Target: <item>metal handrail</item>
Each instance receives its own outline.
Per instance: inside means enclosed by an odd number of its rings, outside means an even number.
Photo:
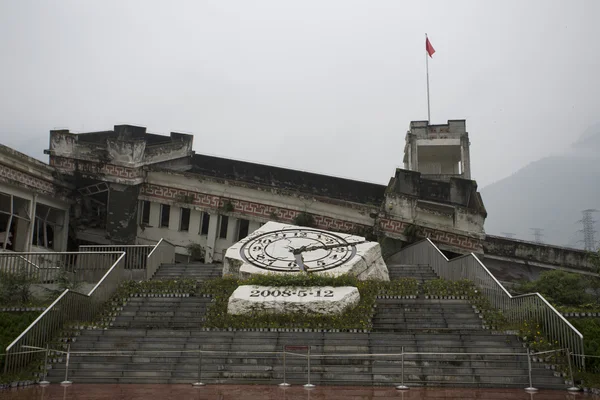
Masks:
[[[110,248],[114,247],[131,248],[136,248],[141,247],[139,248],[149,247],[153,247],[156,245],[149,245],[139,244],[137,245],[80,245],[79,247],[80,249],[93,248]]]
[[[33,283],[54,284],[60,277],[60,272],[63,271],[73,274],[72,279],[76,282],[97,282],[113,264],[121,253],[112,251],[94,252],[85,251],[81,252],[0,252],[0,271],[8,273],[25,273]]]
[[[512,322],[524,323],[536,320],[543,325],[543,329],[548,338],[562,347],[571,349],[575,353],[584,354],[583,335],[539,293],[535,293],[513,296],[508,291],[494,276],[474,253],[465,255],[449,260],[431,240],[428,238],[406,247],[400,251],[400,259],[403,264],[415,264],[427,261],[429,266],[439,277],[450,280],[469,279],[478,287],[494,308],[499,309]],[[576,360],[577,365],[584,367],[584,361],[582,357],[580,360]]]
[[[102,304],[112,296],[122,281],[125,253],[121,251],[117,259],[94,287],[87,295],[71,291],[67,289],[28,326],[6,349],[7,354],[4,367],[4,373],[15,372],[32,361],[32,357],[22,356],[18,354],[19,347],[26,345],[30,347],[44,345],[52,338],[55,333],[60,330],[65,322],[76,320],[94,320],[100,311]]]
[[[161,265],[165,263],[173,263],[175,259],[175,245],[162,238],[159,241],[150,252],[147,257],[146,268],[146,279],[149,280],[151,279]]]
[[[182,350],[158,350],[78,351],[72,351],[69,345],[68,350],[26,346],[39,351],[43,351],[66,355],[65,374],[65,382],[68,382],[69,361],[73,356],[88,357],[131,357],[137,355],[167,355],[171,353],[177,353],[179,358],[191,359],[198,356],[198,379],[194,386],[204,386],[201,379],[202,373],[203,355],[225,356],[237,358],[252,355],[271,356],[283,362],[283,382],[279,386],[291,386],[286,380],[286,355],[298,357],[305,359],[307,363],[306,374],[307,383],[304,387],[315,387],[310,384],[311,366],[311,359],[341,358],[346,359],[372,359],[365,361],[373,362],[391,360],[401,360],[401,375],[402,385],[395,388],[400,389],[409,389],[404,384],[405,374],[404,370],[405,364],[404,355],[427,356],[431,355],[440,356],[465,356],[472,361],[471,357],[476,356],[478,361],[485,360],[486,357],[509,357],[513,358],[526,357],[529,387],[524,390],[534,390],[532,380],[532,368],[531,357],[543,353],[569,352],[568,349],[559,349],[545,352],[533,353],[529,351],[521,353],[507,352],[470,352],[466,353],[456,352],[423,352],[405,351],[403,346],[401,353],[318,353],[310,352],[312,345],[306,345],[308,353],[299,353],[286,350],[286,346],[280,351],[243,351],[209,350],[198,349]],[[486,361],[504,363],[503,359],[494,359]],[[569,367],[571,380],[573,382],[573,373]],[[398,371],[394,369],[390,374],[397,375]],[[568,388],[571,391],[578,388]],[[298,375],[297,369],[294,373]],[[328,365],[332,365],[329,361]]]
[[[41,268],[38,266],[34,263],[28,260],[26,260],[28,259],[24,257],[20,255],[19,254],[18,258],[23,260],[27,263],[34,267],[35,268],[39,270]]]

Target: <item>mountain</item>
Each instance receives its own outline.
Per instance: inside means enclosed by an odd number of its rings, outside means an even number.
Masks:
[[[600,209],[600,122],[586,130],[564,155],[547,157],[531,163],[510,176],[485,187],[481,191],[488,214],[485,225],[486,234],[504,236],[502,232],[514,233],[518,239],[533,240],[533,232],[530,228],[543,228],[543,242],[563,246],[582,248],[582,224],[577,222],[582,218],[581,211],[585,209]],[[600,224],[596,224],[596,230],[600,231]],[[600,220],[600,212],[594,218]],[[600,232],[595,237],[600,240]]]

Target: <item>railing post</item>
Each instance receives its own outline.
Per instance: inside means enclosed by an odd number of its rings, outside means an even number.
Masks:
[[[205,386],[205,383],[203,383],[201,378],[202,370],[202,347],[200,344],[199,352],[198,371],[198,381],[192,384],[194,387],[200,387]]]
[[[68,373],[70,358],[70,343],[68,346],[66,358],[65,374],[65,378],[63,382],[61,382],[61,385],[68,385],[72,384],[72,382],[68,380]]]
[[[310,359],[310,351],[311,347],[309,344],[308,348],[307,359],[307,370],[308,368],[307,375],[307,384],[304,385],[304,388],[313,388],[316,386],[315,385],[310,383],[311,366]]]
[[[404,348],[402,345],[401,352],[401,385],[397,385],[396,388],[396,389],[401,390],[405,390],[409,389],[404,383]]]
[[[538,389],[532,386],[532,370],[531,363],[530,350],[528,347],[527,351],[528,369],[529,383],[529,387],[525,388],[526,391],[530,392],[534,392],[538,391]]]
[[[567,357],[569,370],[571,383],[572,386],[567,389],[570,392],[577,392],[581,390],[579,388],[575,386],[574,378],[572,369],[570,348],[566,348],[566,355]]]
[[[283,382],[278,385],[281,387],[289,387],[290,385],[291,384],[287,383],[286,376],[286,347],[284,344],[283,349]]]
[[[43,386],[46,385],[47,385],[51,382],[47,381],[47,370],[48,360],[49,346],[47,343],[46,348],[44,364],[43,376],[43,380],[38,383]]]

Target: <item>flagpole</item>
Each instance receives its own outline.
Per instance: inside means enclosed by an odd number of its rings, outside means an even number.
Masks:
[[[430,117],[430,98],[429,79],[428,59],[428,53],[427,48],[425,53],[426,63],[426,68],[427,88],[427,99],[428,119],[428,125],[431,120]],[[427,33],[425,33],[426,41],[427,44]]]

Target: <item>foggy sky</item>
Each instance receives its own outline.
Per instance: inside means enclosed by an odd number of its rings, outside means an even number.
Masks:
[[[503,0],[499,1],[264,0],[164,1],[0,1],[0,142],[43,160],[50,128],[68,128],[73,132],[107,130],[122,122],[146,126],[149,132],[165,134],[172,131],[193,132],[196,152],[293,168],[386,184],[396,167],[402,165],[404,137],[410,121],[427,119],[424,35],[426,31],[436,51],[430,63],[432,123],[444,123],[449,119],[466,119],[471,141],[472,175],[483,187],[546,155],[562,153],[589,126],[600,121],[600,54],[598,50],[600,1]]]

